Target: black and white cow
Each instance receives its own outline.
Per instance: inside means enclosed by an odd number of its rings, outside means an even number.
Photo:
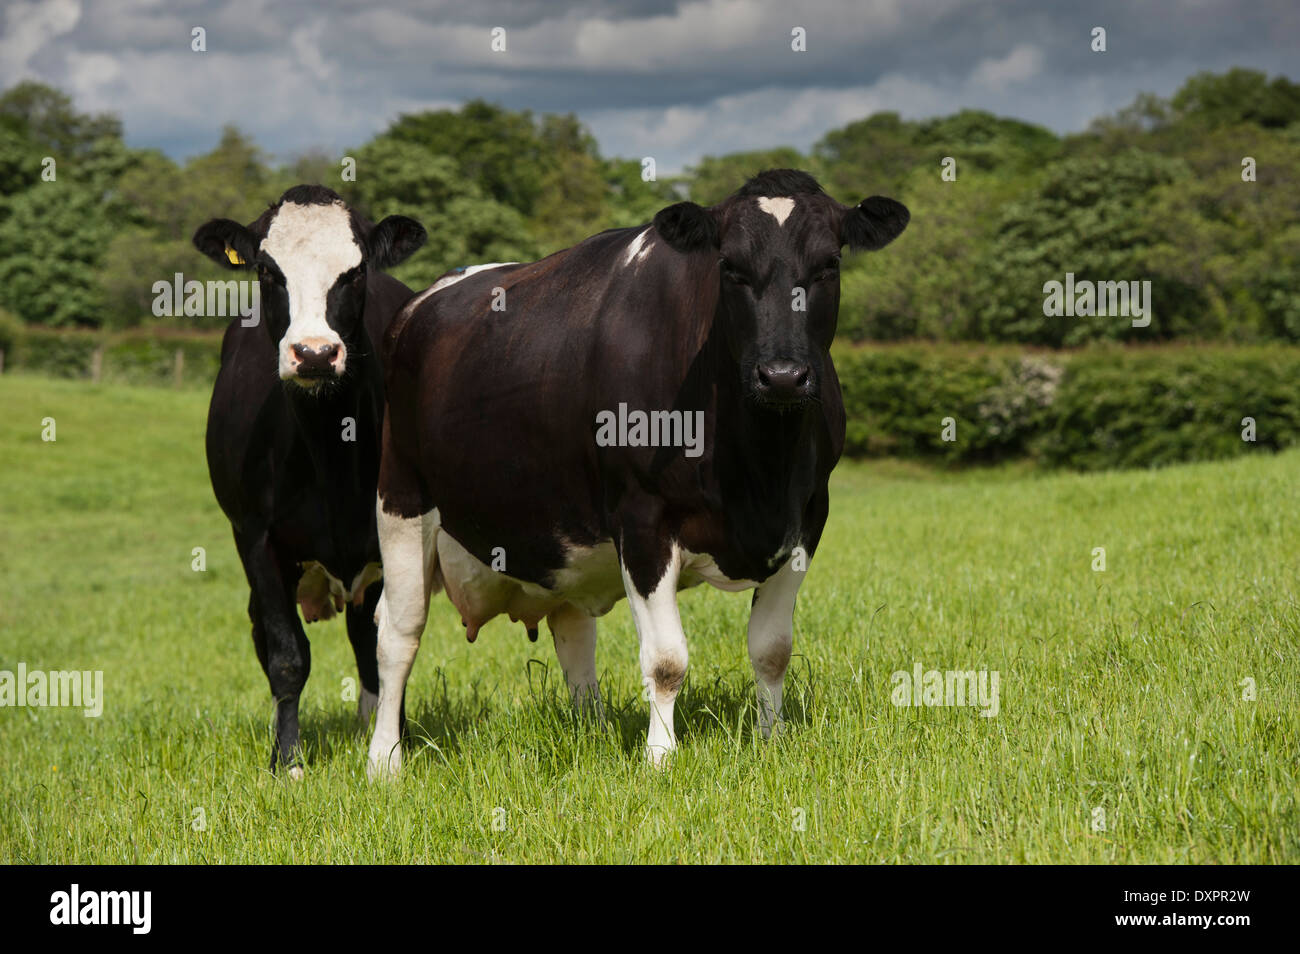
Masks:
[[[413,290],[379,271],[401,262],[425,243],[425,230],[415,220],[393,215],[372,226],[326,187],[294,186],[250,226],[216,218],[197,229],[193,245],[230,269],[256,269],[260,288],[260,323],[245,328],[242,319],[231,321],[223,340],[220,369],[210,404],[206,440],[210,477],[217,500],[230,521],[251,591],[248,609],[254,644],[277,706],[271,768],[288,767],[292,777],[302,776],[297,705],[310,668],[310,649],[296,603],[309,623],[344,612],[360,676],[359,717],[367,718],[377,698],[374,613],[380,588],[379,552],[374,507],[384,396],[378,349],[386,328]]]
[[[844,409],[829,350],[837,324],[841,248],[880,249],[903,231],[910,215],[899,202],[875,196],[849,208],[828,197],[807,173],[778,169],[761,174],[712,209],[684,201],[659,211],[652,226],[607,231],[536,263],[489,267],[446,279],[411,301],[392,324],[385,343],[388,394],[377,506],[385,585],[378,612],[380,697],[367,767],[373,777],[400,768],[400,705],[433,593],[444,587],[473,639],[482,623],[503,612],[533,628],[545,616],[574,702],[599,706],[595,658],[596,620],[626,595],[639,636],[641,670],[650,701],[647,755],[657,765],[675,745],[673,705],[687,669],[687,646],[677,607],[676,590],[705,582],[729,591],[755,587],[747,644],[757,683],[760,728],[767,736],[780,716],[783,680],[792,648],[792,615],[805,561],[816,549],[828,512],[828,479],[846,436]]]

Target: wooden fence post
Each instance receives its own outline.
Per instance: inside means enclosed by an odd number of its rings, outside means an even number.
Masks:
[[[103,355],[103,345],[96,347],[92,354],[91,367],[91,381],[97,384],[101,379]]]
[[[184,351],[180,348],[176,348],[174,356],[174,368],[173,372],[174,384],[175,388],[180,388],[182,385],[184,369]]]

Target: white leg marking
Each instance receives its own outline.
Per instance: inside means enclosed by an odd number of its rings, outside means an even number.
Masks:
[[[748,649],[756,680],[760,730],[766,739],[780,721],[784,676],[791,656],[793,614],[797,593],[806,573],[792,569],[788,559],[781,568],[758,587],[748,623]]]
[[[426,621],[433,570],[433,544],[437,535],[437,510],[416,518],[403,518],[385,513],[381,501],[376,504],[381,554],[384,571],[384,588],[375,614],[378,625],[377,656],[380,688],[374,729],[368,753],[367,773],[370,778],[394,776],[399,771],[401,763],[400,734],[400,713],[404,691]]]
[[[597,624],[595,619],[570,604],[564,604],[548,615],[547,620],[553,636],[557,657],[563,670],[574,706],[580,710],[590,711],[603,722],[604,712],[599,693],[595,659],[597,635]]]
[[[358,723],[364,726],[368,726],[371,716],[376,710],[378,703],[378,694],[370,692],[363,687],[360,692],[358,700],[357,717]]]
[[[625,589],[640,642],[640,659],[646,695],[651,705],[646,755],[651,764],[659,766],[677,745],[673,723],[675,701],[688,665],[687,645],[677,606],[676,587],[680,566],[679,552],[675,546],[663,576],[647,597],[640,596],[625,567],[621,567]]]

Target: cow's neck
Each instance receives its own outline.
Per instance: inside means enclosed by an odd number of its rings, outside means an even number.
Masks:
[[[379,389],[379,370],[367,342],[356,342],[360,346],[351,348],[352,355],[364,364],[360,367],[354,367],[343,380],[322,385],[320,395],[291,386],[288,390],[290,407],[295,423],[303,438],[302,444],[312,459],[318,483],[328,490],[336,490],[348,495],[363,490],[374,478],[363,465],[365,461],[377,459],[378,436],[376,430],[382,423],[382,394]]]
[[[739,508],[736,515],[750,521],[769,522],[774,526],[796,527],[815,489],[817,474],[817,456],[822,443],[820,406],[814,403],[784,412],[753,406],[743,392],[741,371],[725,347],[719,347],[713,362],[716,386],[714,471],[730,506]]]

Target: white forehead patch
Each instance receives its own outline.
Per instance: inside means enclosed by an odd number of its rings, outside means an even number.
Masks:
[[[795,207],[794,199],[789,197],[759,197],[757,201],[760,209],[770,214],[776,219],[778,226],[782,226]]]
[[[348,212],[342,204],[307,204],[285,203],[278,209],[261,247],[273,257],[288,281],[292,281],[296,274],[306,281],[309,275],[333,282],[338,275],[360,263],[361,251],[354,237]]]
[[[362,252],[353,234],[348,210],[340,203],[302,205],[286,201],[278,210],[261,245],[262,249],[272,256],[284,276],[289,305],[289,325],[278,347],[281,378],[292,376],[293,363],[292,348],[296,344],[312,341],[328,344],[341,344],[341,336],[327,323],[327,294],[342,273],[362,263]]]

